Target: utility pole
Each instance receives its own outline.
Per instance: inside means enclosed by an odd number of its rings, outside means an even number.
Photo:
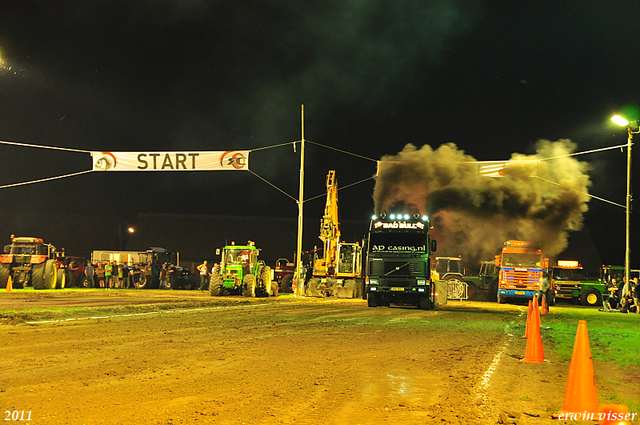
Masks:
[[[304,157],[305,153],[304,124],[304,105],[301,105],[301,148],[300,171],[299,192],[298,207],[299,211],[298,218],[298,231],[297,240],[296,263],[296,275],[298,279],[296,290],[296,295],[303,296],[305,292],[304,289],[304,280],[301,275],[302,249],[303,221],[303,211],[304,179]]]

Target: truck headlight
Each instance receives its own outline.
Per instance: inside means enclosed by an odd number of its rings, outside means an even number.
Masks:
[[[426,280],[424,279],[418,279],[417,282],[418,285],[426,285]]]
[[[367,282],[371,285],[377,285],[378,283],[378,279],[369,279],[369,282]]]

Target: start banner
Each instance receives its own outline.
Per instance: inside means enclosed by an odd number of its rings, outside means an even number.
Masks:
[[[223,170],[248,170],[248,161],[249,151],[201,151],[199,152],[91,152],[93,165],[93,171],[200,171]]]

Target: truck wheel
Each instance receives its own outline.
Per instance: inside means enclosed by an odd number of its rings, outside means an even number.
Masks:
[[[506,299],[505,298],[500,296],[498,292],[496,296],[497,298],[497,302],[498,304],[502,304],[506,303]]]
[[[211,297],[212,296],[221,296],[222,294],[222,276],[217,274],[210,276],[209,285],[209,289]]]
[[[292,293],[293,291],[292,287],[293,275],[291,274],[286,274],[282,279],[279,286],[279,292],[284,293]]]
[[[38,290],[45,289],[44,284],[44,275],[45,263],[41,264],[37,264],[32,266],[31,275],[31,284],[34,289]]]
[[[580,296],[580,300],[583,306],[595,306],[602,305],[602,295],[597,289],[591,288],[584,292]]]
[[[4,264],[0,264],[0,288],[6,288],[8,281],[8,280],[10,273],[10,268],[8,267]]]
[[[378,300],[379,296],[377,293],[373,293],[373,292],[368,294],[367,301],[368,307],[377,307],[378,305]]]
[[[243,296],[248,297],[256,297],[256,276],[252,274],[249,274],[244,276],[243,280],[242,289]]]
[[[418,299],[418,309],[424,310],[428,310],[432,308],[432,303],[431,298],[428,294],[426,295],[420,295]]]

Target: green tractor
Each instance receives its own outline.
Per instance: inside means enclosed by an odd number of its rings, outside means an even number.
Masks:
[[[233,295],[241,294],[246,297],[261,297],[276,296],[278,289],[277,281],[272,283],[271,268],[262,261],[258,259],[259,251],[254,242],[249,241],[247,245],[242,246],[233,244],[223,247],[219,269],[215,267],[210,277],[209,289],[212,296]]]

